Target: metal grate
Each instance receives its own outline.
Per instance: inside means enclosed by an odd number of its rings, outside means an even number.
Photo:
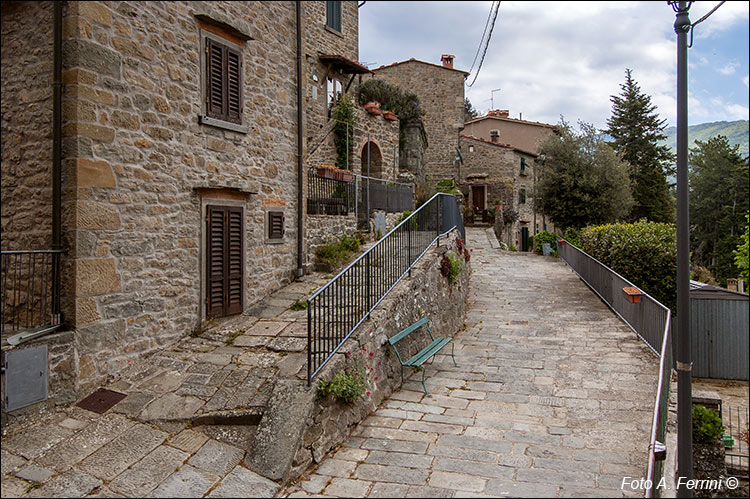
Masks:
[[[90,411],[102,414],[108,410],[126,397],[128,395],[103,388],[99,388],[99,389],[76,404],[77,406]]]

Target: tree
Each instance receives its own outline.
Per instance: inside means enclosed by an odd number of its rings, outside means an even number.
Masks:
[[[537,205],[560,229],[579,228],[587,225],[613,222],[628,215],[633,202],[628,186],[628,168],[617,156],[613,150],[599,135],[593,125],[579,121],[580,133],[573,131],[567,122],[561,119],[559,134],[552,135],[541,145],[545,156],[544,169],[536,189],[535,198]]]
[[[707,267],[722,285],[726,284],[727,278],[736,277],[739,270],[735,263],[732,252],[738,245],[745,226],[745,216],[750,206],[748,198],[750,194],[750,163],[748,159],[743,159],[739,151],[739,146],[731,147],[726,137],[720,135],[704,142],[696,141],[696,146],[689,152],[691,246],[694,262]]]
[[[612,116],[607,120],[608,129],[604,130],[614,141],[610,143],[614,149],[630,167],[630,184],[634,203],[630,213],[630,219],[634,221],[643,218],[659,222],[673,222],[675,218],[675,204],[670,195],[666,175],[674,172],[674,155],[667,146],[659,145],[659,141],[666,138],[663,131],[666,127],[666,120],[660,120],[650,96],[642,93],[630,70],[626,68],[626,81],[621,86],[622,94],[611,96],[612,108]]]
[[[735,260],[735,264],[739,271],[745,282],[745,288],[747,288],[749,277],[750,264],[749,257],[750,235],[750,214],[745,214],[746,222],[744,234],[740,237],[741,242],[733,253]]]
[[[468,98],[465,98],[464,105],[464,121],[468,121],[477,117],[478,113]]]

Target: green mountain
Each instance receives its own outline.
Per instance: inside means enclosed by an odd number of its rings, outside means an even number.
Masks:
[[[694,125],[688,127],[689,148],[695,147],[695,140],[705,141],[710,138],[722,135],[727,137],[731,146],[740,145],[739,149],[742,156],[745,157],[749,155],[750,129],[748,120],[739,120],[730,122],[724,121]],[[673,152],[676,150],[676,136],[677,132],[676,127],[667,127],[663,133],[668,137],[659,143],[669,146]]]

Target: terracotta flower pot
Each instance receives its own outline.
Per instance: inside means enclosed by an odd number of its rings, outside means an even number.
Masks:
[[[374,115],[378,115],[382,113],[380,109],[380,103],[375,101],[372,101],[367,103],[364,107],[367,112]]]
[[[398,119],[397,115],[389,111],[385,111],[383,114],[383,115],[386,120],[393,121],[397,121]]]

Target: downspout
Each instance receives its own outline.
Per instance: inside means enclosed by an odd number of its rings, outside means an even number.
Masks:
[[[303,197],[303,123],[302,100],[302,35],[301,12],[301,2],[296,0],[297,48],[297,158],[298,180],[297,219],[297,277],[299,278],[303,276]]]
[[[52,250],[62,250],[61,190],[62,164],[62,34],[63,2],[53,2],[53,111],[52,192],[53,203],[52,210],[53,219],[52,236]],[[56,316],[53,320],[53,324],[61,324],[60,315],[60,280],[60,255],[56,255],[58,261],[57,270],[53,278],[54,293],[53,312]]]

